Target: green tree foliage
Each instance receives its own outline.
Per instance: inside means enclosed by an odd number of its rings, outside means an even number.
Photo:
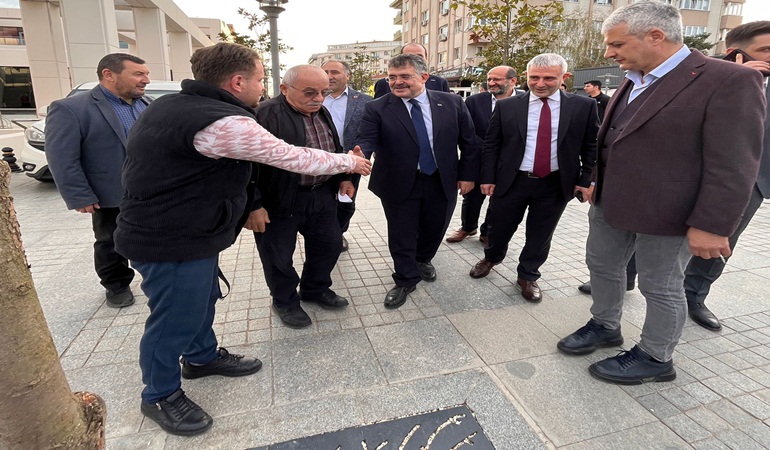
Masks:
[[[365,93],[372,84],[372,75],[377,71],[378,65],[378,58],[366,52],[367,47],[362,46],[357,48],[357,51],[353,53],[353,56],[347,56],[346,61],[350,66],[350,78],[349,83],[353,88]]]
[[[483,78],[488,70],[499,65],[509,65],[521,72],[525,70],[527,62],[533,57],[548,50],[556,37],[556,27],[563,19],[563,7],[561,1],[553,0],[543,5],[535,6],[527,4],[526,0],[454,0],[450,6],[456,10],[461,4],[466,7],[473,21],[470,27],[472,40],[484,47],[479,56],[484,57],[484,62],[479,65],[484,69],[481,75],[475,75],[479,79]]]
[[[604,17],[590,16],[587,10],[578,9],[574,11],[564,15],[564,20],[555,26],[556,36],[549,51],[562,55],[567,61],[570,72],[575,69],[595,67],[615,64],[604,57],[605,50],[601,26]]]
[[[684,36],[683,39],[684,43],[687,47],[692,49],[696,49],[700,51],[704,54],[708,54],[708,51],[716,45],[707,41],[711,34],[709,33],[704,33],[699,35],[689,36]]]

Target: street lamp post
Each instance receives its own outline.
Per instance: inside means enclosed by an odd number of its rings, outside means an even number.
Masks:
[[[288,2],[288,0],[259,0],[260,9],[265,13],[269,20],[269,24],[271,43],[271,60],[272,66],[271,71],[273,87],[273,97],[277,97],[280,92],[279,86],[280,84],[280,74],[279,51],[278,37],[277,20],[279,14],[285,10],[282,5]]]

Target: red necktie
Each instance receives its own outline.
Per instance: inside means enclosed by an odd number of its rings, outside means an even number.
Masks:
[[[548,98],[539,98],[543,103],[540,115],[537,134],[535,155],[534,159],[533,174],[539,178],[543,178],[547,176],[551,173],[551,111],[548,102]]]

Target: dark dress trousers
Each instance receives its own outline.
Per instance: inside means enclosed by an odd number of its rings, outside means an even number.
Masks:
[[[557,150],[558,170],[543,178],[534,178],[519,170],[525,155],[527,133],[530,92],[498,101],[491,118],[484,142],[480,183],[495,185],[487,220],[489,244],[485,251],[485,259],[497,264],[504,259],[511,239],[526,212],[527,217],[525,245],[520,255],[517,271],[520,278],[533,281],[540,277],[539,267],[544,263],[548,255],[552,236],[568,201],[572,198],[575,185],[588,187],[596,156],[596,139],[598,128],[597,102],[589,98],[562,92],[557,135]]]
[[[395,269],[393,277],[397,286],[410,287],[421,281],[416,261],[430,262],[440,245],[456,203],[458,181],[476,181],[478,173],[479,151],[476,145],[474,127],[466,106],[459,95],[427,90],[432,118],[433,151],[438,169],[431,177],[418,172],[419,145],[417,135],[409,112],[402,99],[390,93],[367,104],[360,126],[360,146],[367,156],[374,154],[374,163],[368,188],[381,199],[388,224],[388,242]]]

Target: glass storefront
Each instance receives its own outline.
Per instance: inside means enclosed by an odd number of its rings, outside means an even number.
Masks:
[[[29,67],[18,67],[0,66],[0,108],[12,109],[27,108],[36,108],[31,79]]]

